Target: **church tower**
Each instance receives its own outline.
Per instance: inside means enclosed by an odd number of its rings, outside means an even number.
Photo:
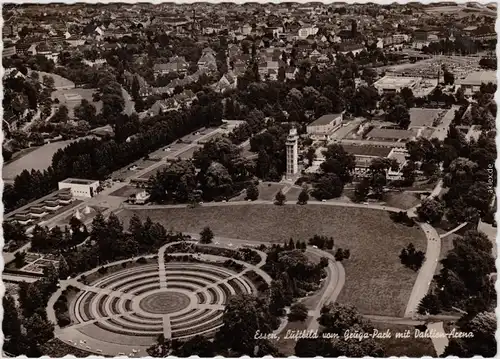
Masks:
[[[286,178],[289,179],[293,178],[298,172],[298,136],[296,128],[292,128],[289,133],[286,143]]]

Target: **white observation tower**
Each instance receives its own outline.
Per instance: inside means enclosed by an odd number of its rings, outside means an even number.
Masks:
[[[286,179],[292,179],[298,172],[298,136],[296,128],[291,128],[286,142]]]

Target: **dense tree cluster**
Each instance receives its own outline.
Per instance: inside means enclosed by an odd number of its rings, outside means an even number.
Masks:
[[[492,252],[492,244],[486,235],[475,230],[470,230],[453,241],[453,248],[441,262],[442,268],[439,274],[435,276],[436,287],[432,294],[438,298],[438,303],[433,299],[427,299],[421,303],[421,311],[429,311],[436,307],[442,310],[451,310],[453,307],[464,310],[471,316],[484,311],[492,311],[496,305],[496,293],[494,287],[494,280],[491,274],[496,272],[495,264]]]
[[[8,295],[3,297],[4,319],[2,325],[5,338],[4,346],[3,350],[14,355],[26,355],[30,357],[38,357],[42,355],[41,346],[54,337],[54,325],[48,321],[46,314],[46,307],[50,296],[57,289],[58,271],[53,266],[44,268],[44,277],[36,282],[32,283],[21,282],[19,290],[19,308],[12,296]]]
[[[373,331],[373,326],[359,314],[355,308],[351,306],[345,306],[338,304],[328,304],[321,309],[321,315],[318,321],[322,327],[322,332],[327,333],[336,334],[340,337],[337,339],[331,339],[321,336],[317,339],[299,339],[295,347],[295,355],[302,357],[314,357],[318,356],[329,357],[362,357],[366,356],[377,357],[384,357],[384,351],[378,342],[372,338],[364,338],[363,340],[353,339],[344,339],[344,335],[346,331],[371,334]]]
[[[36,251],[42,253],[46,252],[55,253],[55,252],[72,250],[77,245],[83,242],[88,236],[87,228],[75,216],[70,221],[70,227],[66,226],[63,230],[57,226],[49,230],[47,227],[42,227],[38,225],[35,226],[32,232],[31,244],[31,248]]]
[[[402,264],[414,270],[415,272],[419,270],[425,258],[425,255],[423,251],[417,251],[412,242],[405,248],[403,248],[399,256]]]
[[[495,338],[495,334],[497,329],[497,320],[494,311],[486,311],[471,315],[467,315],[458,322],[458,330],[459,330],[465,333],[472,333],[474,337],[468,338],[451,338],[448,345],[445,350],[443,356],[470,357],[478,356],[487,357],[495,357],[497,354],[497,343]]]
[[[314,186],[311,193],[317,200],[329,199],[339,197],[342,193],[345,184],[352,181],[352,176],[355,166],[355,159],[354,155],[350,154],[339,144],[332,144],[327,147],[323,154],[325,156],[325,160],[320,167],[320,173],[316,176]]]
[[[150,179],[151,195],[151,200],[160,203],[178,203],[195,202],[199,197],[207,201],[227,199],[245,188],[252,176],[253,167],[251,162],[242,157],[241,150],[225,137],[208,141],[204,147],[194,153],[192,161],[179,160],[173,163]],[[200,170],[197,174],[196,168]]]
[[[314,235],[313,237],[309,238],[308,243],[309,245],[313,245],[318,247],[320,249],[329,249],[329,250],[333,249],[334,245],[334,241],[333,237],[330,237],[318,235]]]

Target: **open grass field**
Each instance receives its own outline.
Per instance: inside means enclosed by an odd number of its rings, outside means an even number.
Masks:
[[[63,148],[76,140],[68,140],[66,141],[62,141],[51,143],[35,148],[30,151],[26,151],[21,157],[13,161],[11,161],[3,167],[3,179],[13,179],[25,169],[29,171],[33,169],[42,171],[48,168],[52,163],[52,157],[58,150]]]
[[[288,202],[289,201],[297,201],[298,199],[298,197],[302,190],[302,188],[295,187],[291,187],[285,194]]]
[[[390,330],[392,334],[392,338],[382,339],[376,339],[384,349],[386,357],[397,356],[399,357],[403,355],[407,357],[419,358],[424,356],[437,357],[431,338],[414,338],[415,327],[397,324],[379,323],[373,323],[374,327],[381,332],[385,332],[386,330]],[[406,329],[411,331],[410,338],[395,338],[395,333],[398,332],[404,333]]]
[[[276,194],[280,189],[284,188],[284,185],[279,184],[275,183],[264,182],[260,183],[259,183],[258,187],[259,193],[259,200],[267,200],[269,201],[274,200]]]
[[[402,192],[396,192],[390,193],[385,194],[384,200],[388,206],[405,209],[408,209],[413,207],[421,202],[419,199],[417,194]]]
[[[93,102],[93,94],[98,90],[94,89],[75,88],[71,89],[63,89],[54,91],[51,95],[52,99],[59,99],[59,105],[64,105],[68,108],[69,112],[69,118],[74,117],[74,108],[80,105],[81,101],[85,99],[95,106],[97,114],[101,112],[102,106],[102,101]]]
[[[287,205],[283,206],[265,205],[231,206],[158,209],[124,210],[118,214],[126,224],[135,212],[144,220],[149,216],[155,222],[160,222],[167,228],[178,231],[199,233],[205,226],[210,226],[215,235],[252,241],[263,241],[277,243],[282,243],[290,238],[297,240],[306,240],[316,234],[334,237],[336,247],[350,250],[351,258],[343,263],[346,269],[346,283],[339,296],[339,302],[355,305],[361,313],[387,315],[402,315],[407,304],[417,273],[401,265],[399,258],[400,250],[411,242],[420,250],[425,250],[426,241],[424,233],[417,227],[408,227],[394,223],[385,211],[322,205]]]
[[[75,86],[74,82],[68,79],[56,74],[43,72],[44,71],[37,71],[39,75],[40,80],[42,80],[43,76],[48,76],[53,78],[54,80],[54,85],[55,89],[66,88],[74,88]],[[28,71],[31,72],[31,70]]]

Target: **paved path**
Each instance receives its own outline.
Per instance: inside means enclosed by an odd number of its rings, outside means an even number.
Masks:
[[[439,124],[432,135],[433,138],[436,138],[440,140],[440,141],[444,141],[448,134],[448,132],[450,125],[454,118],[455,113],[456,109],[457,111],[460,107],[461,106],[453,105],[442,118]]]
[[[464,227],[468,224],[468,222],[464,222],[453,229],[444,234],[441,234],[440,237],[442,239],[458,231]]]
[[[437,356],[441,356],[444,352],[449,343],[449,342],[448,338],[444,335],[438,336],[440,335],[432,335],[431,339],[436,351]],[[427,329],[431,330],[435,330],[438,333],[445,334],[445,331],[443,326],[443,322],[439,322],[437,323],[431,323],[427,325]]]
[[[318,303],[314,309],[310,311],[311,319],[310,323],[307,329],[310,330],[315,330],[319,328],[318,320],[321,314],[321,308],[326,304],[335,302],[345,283],[345,270],[341,263],[336,261],[332,254],[313,248],[308,248],[308,250],[315,254],[329,259],[328,271],[329,273],[328,281],[325,289]]]
[[[368,209],[383,210],[391,212],[396,212],[405,211],[404,209],[376,204],[366,204],[348,202],[344,202],[336,200],[324,201],[326,202],[318,201],[308,201],[307,205],[314,205],[331,206],[346,207]],[[223,202],[213,202],[203,203],[201,207],[217,207],[230,206],[253,205],[274,205],[274,201],[257,200],[255,201],[245,201]],[[151,210],[158,209],[181,208],[188,208],[190,204],[161,205],[148,205],[144,206],[138,205],[130,205],[124,204],[123,208],[130,209]],[[284,205],[297,205],[296,201],[286,201]]]

